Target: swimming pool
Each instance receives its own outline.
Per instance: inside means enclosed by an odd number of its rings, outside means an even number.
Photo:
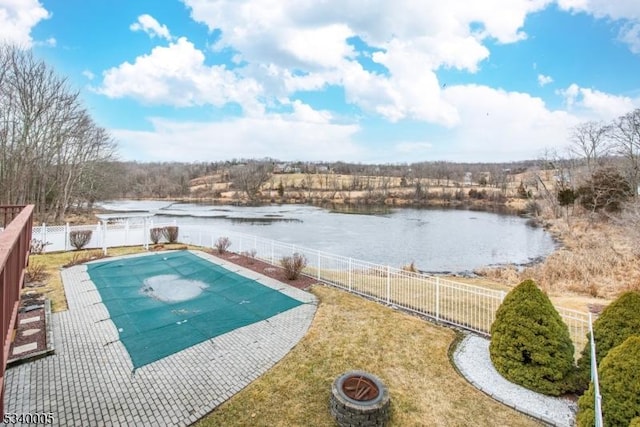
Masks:
[[[118,332],[120,340],[128,351],[135,369],[232,330],[264,320],[298,306],[304,303],[272,288],[213,263],[189,251],[175,251],[90,263],[86,270],[98,291]]]

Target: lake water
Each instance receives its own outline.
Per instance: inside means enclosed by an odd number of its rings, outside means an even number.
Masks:
[[[219,230],[232,230],[385,265],[399,267],[413,262],[420,271],[465,273],[484,266],[508,264],[525,264],[544,258],[556,248],[556,243],[545,230],[530,225],[526,219],[516,216],[477,211],[445,209],[392,209],[379,214],[353,214],[339,213],[323,208],[304,205],[275,205],[255,207],[244,207],[198,204],[175,203],[163,201],[116,201],[103,203],[102,207],[110,210],[151,212],[158,216],[158,221],[177,218],[181,223],[211,226]]]

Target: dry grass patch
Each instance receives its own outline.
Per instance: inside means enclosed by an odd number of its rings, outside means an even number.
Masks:
[[[481,278],[463,278],[453,277],[453,281],[442,277],[429,276],[403,271],[394,271],[388,278],[386,268],[380,269],[370,268],[368,269],[353,269],[350,273],[345,271],[308,269],[307,273],[314,277],[318,274],[322,279],[329,280],[338,286],[379,301],[388,302],[401,308],[432,316],[444,321],[450,321],[457,325],[464,326],[476,331],[489,332],[502,299],[512,287]],[[588,312],[590,306],[603,305],[601,300],[595,302],[593,298],[572,296],[571,298],[551,298],[557,308],[569,308],[583,312]],[[583,348],[585,337],[585,333],[582,320],[568,319],[569,323],[571,335],[577,348]]]
[[[221,406],[200,422],[198,426],[334,426],[328,407],[331,384],[337,376],[348,370],[361,369],[379,375],[389,388],[392,402],[391,425],[403,426],[442,425],[450,426],[487,425],[533,426],[540,424],[496,402],[471,386],[455,371],[449,359],[448,350],[456,335],[453,330],[433,325],[422,320],[332,288],[316,285],[311,291],[321,300],[310,331],[291,352],[272,369]]]
[[[562,242],[562,247],[550,255],[541,263],[522,269],[511,266],[484,269],[476,272],[486,278],[512,287],[526,279],[534,279],[551,298],[563,299],[567,305],[583,310],[590,304],[607,304],[618,295],[624,291],[640,289],[640,257],[637,252],[637,244],[633,241],[628,229],[606,221],[590,221],[586,218],[572,218],[570,225],[563,219],[552,220],[551,232]]]

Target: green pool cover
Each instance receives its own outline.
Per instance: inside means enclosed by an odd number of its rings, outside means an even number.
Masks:
[[[230,331],[268,318],[297,306],[303,303],[279,292],[203,259],[187,251],[176,251],[88,264],[89,276],[96,286],[135,368],[148,364],[189,347]]]

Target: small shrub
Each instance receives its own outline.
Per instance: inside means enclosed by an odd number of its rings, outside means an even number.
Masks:
[[[69,236],[70,244],[77,250],[81,249],[88,244],[91,239],[92,235],[92,230],[75,230],[70,232]]]
[[[161,227],[150,228],[150,239],[153,244],[156,245],[158,244],[164,233],[163,232],[163,228]]]
[[[490,357],[497,371],[507,379],[535,391],[550,395],[560,395],[570,390],[569,380],[574,370],[574,347],[570,337],[568,328],[548,298],[532,280],[526,280],[510,291],[497,311],[495,320],[491,328]]]
[[[164,237],[168,242],[168,243],[172,244],[177,242],[179,234],[179,228],[176,226],[167,226],[162,229],[162,233]]]
[[[636,335],[629,337],[621,344],[610,350],[604,358],[599,368],[599,382],[602,399],[602,410],[604,426],[626,426],[631,425],[632,421],[640,416],[640,336]],[[576,419],[578,427],[595,426],[594,401],[594,387],[592,383],[588,390],[578,401],[579,411]]]
[[[253,264],[257,253],[256,249],[250,249],[252,250],[244,251],[240,254],[243,255],[245,258],[246,256],[247,261],[249,264]]]
[[[285,273],[285,277],[289,280],[296,280],[300,275],[302,271],[307,265],[307,260],[305,256],[299,253],[295,253],[291,256],[286,256],[280,259],[280,263],[283,268]]]
[[[556,197],[561,207],[567,207],[573,205],[579,195],[572,189],[570,188],[562,188],[557,191]]]
[[[218,254],[224,254],[228,249],[231,245],[231,240],[227,237],[219,237],[219,238],[214,245],[217,250]]]
[[[598,364],[604,359],[609,351],[623,342],[630,336],[640,334],[640,292],[636,291],[629,291],[622,294],[608,306],[604,309],[598,318],[593,324],[594,339],[596,346],[596,356]],[[589,342],[587,342],[578,361],[578,368],[576,389],[582,391],[587,388],[590,380],[590,359],[591,355]]]
[[[32,239],[30,245],[30,253],[33,254],[42,254],[44,251],[45,247],[51,244],[50,242],[45,242],[41,240],[37,239]]]
[[[487,198],[487,194],[486,190],[482,189],[484,190],[479,191],[473,188],[469,190],[468,194],[470,198],[480,200],[485,199]]]
[[[28,283],[35,282],[39,282],[45,279],[48,275],[46,271],[45,265],[40,263],[31,262],[25,271],[25,281]]]

